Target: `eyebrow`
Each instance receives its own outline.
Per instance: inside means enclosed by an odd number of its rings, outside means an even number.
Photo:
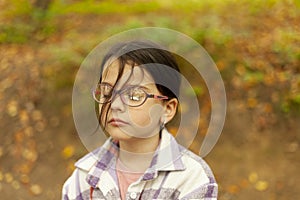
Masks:
[[[143,89],[147,91],[148,92],[150,92],[150,88],[149,88],[145,85],[130,85],[130,84],[127,86],[132,87],[138,87]]]

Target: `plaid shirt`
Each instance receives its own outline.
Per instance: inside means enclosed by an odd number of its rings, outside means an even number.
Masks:
[[[126,199],[140,199],[144,200],[157,199],[178,199],[182,200],[193,199],[213,200],[217,199],[218,186],[210,169],[203,159],[183,147],[177,143],[174,137],[163,129],[160,143],[152,159],[150,166],[140,178],[129,186],[126,195]],[[110,137],[103,146],[88,154],[75,164],[76,168],[71,176],[64,184],[62,198],[64,200],[86,200],[90,199],[97,200],[102,199],[121,200],[119,191],[117,174],[115,168],[118,155],[118,144]]]

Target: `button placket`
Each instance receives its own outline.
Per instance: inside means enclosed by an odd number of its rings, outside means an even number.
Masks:
[[[129,198],[133,200],[137,198],[137,193],[135,192],[131,192],[129,196],[131,197]]]
[[[146,182],[144,181],[138,180],[137,182],[133,183],[129,186],[127,191],[126,198],[128,200],[132,200],[137,199],[139,198],[139,194],[141,193],[145,186]]]

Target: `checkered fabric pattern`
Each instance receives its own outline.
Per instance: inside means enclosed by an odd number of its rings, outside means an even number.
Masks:
[[[190,151],[178,144],[174,137],[165,129],[162,132],[161,141],[152,159],[150,166],[140,178],[129,186],[125,199],[140,199],[144,200],[161,199],[174,199],[185,200],[192,199],[213,200],[217,199],[218,186],[211,170],[204,160]],[[65,183],[63,187],[62,200],[87,200],[89,199],[98,200],[102,199],[117,200],[121,199],[119,191],[117,174],[115,169],[119,151],[118,143],[110,137],[103,146],[88,154],[81,159],[75,164],[76,168],[73,173]]]

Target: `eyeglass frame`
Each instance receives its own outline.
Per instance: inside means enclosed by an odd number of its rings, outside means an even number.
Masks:
[[[109,100],[103,103],[100,103],[100,101],[98,101],[95,95],[96,90],[96,86],[93,90],[92,88],[92,94],[93,98],[97,103],[102,104],[106,104],[112,102],[114,98],[115,99],[117,95],[119,95],[121,100],[123,104],[128,106],[131,107],[137,107],[141,106],[146,102],[148,98],[151,98],[159,100],[168,100],[169,98],[168,96],[160,95],[151,94],[147,93],[144,89],[140,88],[139,89],[143,91],[146,95],[146,96],[143,102],[139,105],[134,106],[130,105],[128,105],[122,97],[121,93],[131,88],[135,88],[133,87],[126,88],[124,89],[116,90],[114,89],[111,96]],[[106,85],[108,85],[113,88],[113,87],[108,84]],[[97,86],[101,84],[100,82]]]

